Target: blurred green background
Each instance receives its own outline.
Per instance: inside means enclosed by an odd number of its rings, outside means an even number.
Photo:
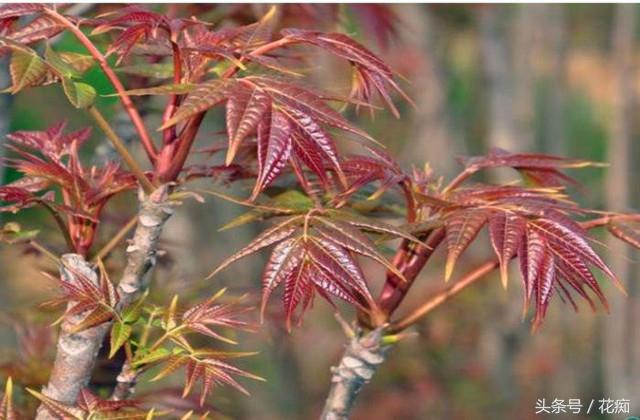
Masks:
[[[640,208],[640,151],[637,95],[640,79],[640,8],[635,5],[404,5],[390,6],[397,17],[397,29],[387,45],[381,45],[354,16],[355,11],[342,5],[340,27],[383,56],[406,81],[404,85],[417,106],[401,105],[401,119],[379,111],[373,120],[367,115],[349,115],[385,144],[405,166],[429,164],[447,178],[456,173],[456,155],[482,154],[495,145],[512,151],[536,151],[611,163],[609,167],[573,172],[584,187],[573,191],[577,200],[588,207],[623,211]],[[523,419],[545,417],[535,415],[536,400],[580,398],[585,406],[580,414],[549,415],[545,418],[609,418],[600,414],[583,414],[592,399],[630,399],[631,413],[640,416],[640,288],[637,279],[639,255],[603,236],[596,247],[608,257],[630,295],[626,297],[608,283],[604,287],[611,304],[611,313],[592,313],[585,304],[578,313],[557,300],[552,303],[544,327],[533,336],[521,316],[521,289],[516,275],[505,292],[496,277],[488,278],[435,312],[398,346],[359,400],[354,419]],[[247,383],[253,397],[247,398],[222,388],[210,401],[219,411],[237,419],[309,419],[319,415],[330,378],[329,366],[337,360],[345,340],[328,304],[318,300],[301,327],[287,334],[275,308],[273,317],[255,334],[241,334],[241,349],[261,351],[242,366],[267,379],[267,383]],[[205,205],[188,202],[168,224],[164,245],[170,256],[154,281],[159,285],[152,298],[165,303],[175,291],[198,300],[224,286],[257,300],[263,255],[231,267],[213,281],[202,280],[217,263],[260,231],[258,225],[217,233],[217,229],[244,209],[210,198]],[[0,247],[0,306],[5,314],[0,331],[2,360],[16,359],[15,316],[51,294],[51,287],[39,273],[48,263],[16,248]],[[15,97],[1,96],[0,130],[39,129],[66,117],[73,127],[90,124],[86,116],[71,109],[57,86],[29,90]],[[407,310],[442,285],[442,254],[438,254],[400,310]],[[315,82],[334,89],[348,80],[342,67],[319,56]],[[213,112],[198,142],[204,147],[223,127],[223,113]],[[489,255],[487,238],[481,238],[464,259],[470,267]],[[112,207],[114,220],[124,220],[132,214],[131,201],[125,197]],[[35,209],[17,217],[26,225],[37,226],[50,222]],[[97,69],[87,79],[104,95],[111,90]],[[365,267],[376,290],[384,276],[377,266]],[[103,97],[101,104],[112,118],[118,118],[115,100]],[[27,318],[51,323],[54,314],[29,314]],[[82,50],[67,36],[55,41],[69,48]],[[98,135],[94,134],[97,154],[107,154]],[[156,384],[138,386],[143,393],[160,387]],[[216,16],[215,6],[203,11],[204,16]],[[5,182],[16,177],[10,170],[4,171]],[[156,397],[168,401],[176,396],[159,393]],[[157,125],[158,115],[147,117],[151,126]],[[180,387],[181,375],[174,375],[175,387]],[[262,6],[251,7],[258,17]],[[346,317],[352,316],[348,309],[340,307]],[[621,413],[610,418],[627,418]]]

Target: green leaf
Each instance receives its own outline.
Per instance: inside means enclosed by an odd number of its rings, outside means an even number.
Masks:
[[[67,51],[58,53],[58,55],[76,71],[82,74],[88,70],[94,63],[94,58],[89,55],[72,52],[65,52]]]
[[[132,327],[130,325],[120,322],[115,322],[111,328],[110,345],[110,349],[109,358],[112,358],[116,353],[124,344],[128,339],[131,335],[132,331]]]
[[[255,221],[262,220],[271,215],[275,216],[285,214],[305,213],[314,206],[313,201],[306,195],[296,190],[290,190],[282,193],[267,201],[264,207],[259,206],[238,216],[220,228],[219,231],[230,229],[236,227]]]
[[[47,74],[47,64],[36,54],[27,52],[20,50],[15,50],[12,55],[10,65],[10,69],[12,84],[11,93],[14,94],[27,87],[33,86]]]
[[[166,311],[164,315],[162,324],[164,329],[168,331],[176,327],[177,324],[176,319],[177,305],[178,299],[178,295],[174,295],[171,302],[169,307]]]
[[[13,222],[9,222],[3,226],[0,230],[0,241],[9,244],[13,244],[27,242],[37,236],[39,232],[38,230],[33,230],[23,231],[18,223]]]
[[[44,55],[46,62],[58,75],[64,79],[73,78],[79,78],[81,75],[81,73],[68,63],[57,53],[47,44]]]
[[[62,83],[65,94],[70,102],[75,108],[82,109],[93,105],[96,95],[96,91],[92,86],[85,83],[71,81],[71,79],[65,78]]]
[[[135,303],[129,306],[123,310],[121,316],[122,320],[126,323],[131,324],[136,322],[140,316],[142,312],[142,307],[148,295],[148,290],[146,290],[142,297],[138,299]]]
[[[152,351],[142,355],[133,360],[133,365],[137,367],[143,365],[154,363],[167,357],[172,353],[168,349],[164,348],[159,348]]]

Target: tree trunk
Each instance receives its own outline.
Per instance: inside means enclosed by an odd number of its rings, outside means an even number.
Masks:
[[[567,93],[567,83],[566,70],[568,46],[565,5],[553,4],[555,5],[545,5],[546,11],[544,18],[547,23],[544,27],[548,33],[550,48],[551,67],[547,78],[549,85],[547,102],[548,113],[543,130],[544,141],[548,153],[559,155],[564,155],[568,152],[565,131],[565,125],[566,117],[565,108]]]
[[[488,144],[494,147],[498,147],[512,151],[517,148],[518,144],[515,134],[517,132],[515,123],[514,88],[511,60],[507,40],[508,31],[504,30],[508,21],[507,8],[503,5],[487,5],[480,10],[480,34],[481,40],[482,66],[487,94],[488,104],[487,124],[488,128],[487,136]]]
[[[42,393],[51,398],[68,405],[74,405],[81,389],[88,385],[103,338],[108,328],[108,324],[104,324],[94,328],[90,328],[77,333],[71,332],[75,325],[83,320],[87,313],[82,313],[72,316],[66,316],[62,323],[56,350],[56,357],[48,385],[43,389]],[[98,285],[98,276],[93,266],[86,261],[80,254],[65,254],[61,258],[60,274],[64,282],[77,283],[78,274]],[[57,418],[42,404],[38,410],[36,418],[40,420]],[[75,302],[69,302],[67,311],[75,306]]]
[[[634,53],[635,15],[637,8],[632,4],[616,5],[612,39],[615,86],[613,108],[613,114],[607,161],[612,163],[607,172],[606,185],[607,208],[613,211],[626,211],[631,204],[629,186],[633,181],[630,166],[634,96],[634,74],[633,61]],[[609,250],[609,260],[614,271],[629,292],[629,296],[625,297],[613,290],[609,297],[611,301],[612,312],[604,330],[603,360],[605,376],[605,387],[610,398],[629,398],[638,395],[640,384],[640,358],[637,346],[638,314],[634,314],[634,306],[638,305],[637,291],[633,288],[635,280],[630,278],[630,269],[627,246],[620,241],[612,239],[606,243]]]
[[[365,384],[370,382],[378,368],[385,360],[388,347],[382,343],[383,329],[380,328],[366,333],[359,332],[351,338],[337,366],[332,368],[332,375],[330,391],[321,416],[321,420],[337,420],[348,419],[355,401]]]
[[[420,51],[422,59],[418,65],[420,77],[412,81],[412,97],[416,104],[411,120],[413,125],[411,129],[410,141],[404,142],[401,156],[403,161],[421,166],[428,160],[436,172],[444,175],[449,174],[456,166],[448,159],[436,159],[446,150],[450,154],[456,154],[462,152],[456,143],[452,134],[450,117],[447,111],[447,99],[446,94],[447,80],[443,62],[438,50],[438,27],[428,5],[420,4],[406,4],[397,9],[402,25],[402,42]]]
[[[540,20],[540,5],[518,5],[515,10],[505,5],[489,5],[480,10],[480,23],[481,68],[484,77],[487,102],[486,131],[486,145],[514,152],[530,151],[533,144],[533,109],[535,73],[532,69],[532,55],[538,46],[535,32]],[[494,403],[495,411],[506,415],[507,402],[517,399],[518,388],[513,368],[527,333],[522,327],[521,316],[521,301],[517,296],[519,292],[510,282],[508,290],[498,292],[508,296],[491,315],[492,319],[482,330],[478,344],[478,356],[488,368],[491,385],[500,397]],[[512,172],[499,170],[488,173],[490,180],[497,183],[512,182],[514,177]],[[512,273],[511,278],[517,277]]]
[[[122,277],[117,288],[119,296],[118,309],[124,308],[136,299],[147,286],[148,275],[155,264],[158,241],[164,225],[173,211],[173,205],[168,199],[167,186],[162,186],[147,197],[142,192],[139,198],[140,204],[137,226],[132,239],[126,249],[127,263]],[[68,331],[85,317],[85,313],[71,317],[65,317],[58,340],[56,357],[48,385],[43,390],[43,394],[66,404],[75,404],[80,390],[87,385],[91,376],[98,351],[111,324],[107,323],[73,334]],[[72,271],[77,271],[97,281],[97,275],[93,269],[80,255],[68,254],[63,257],[64,266],[60,268],[63,278],[73,279]],[[37,420],[52,419],[50,412],[42,404],[38,411]]]

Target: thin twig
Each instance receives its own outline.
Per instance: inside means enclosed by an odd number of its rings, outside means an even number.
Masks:
[[[585,229],[590,229],[599,227],[604,226],[612,222],[614,219],[617,220],[640,221],[640,215],[636,214],[623,214],[611,213],[602,217],[579,223]]]
[[[500,265],[497,259],[486,262],[464,276],[458,281],[431,297],[408,315],[395,322],[393,322],[387,330],[390,333],[394,333],[399,332],[412,325],[434,309],[444,303],[467,287],[494,270]]]
[[[387,278],[379,299],[381,307],[386,315],[382,322],[386,322],[389,316],[393,313],[403,300],[415,280],[438,246],[445,239],[445,232],[443,228],[439,228],[429,233],[426,245],[414,245],[409,243],[405,243],[406,247],[399,250],[398,253],[399,258],[395,261],[405,278],[404,282],[392,272],[387,272]]]
[[[93,262],[100,260],[104,260],[111,252],[128,234],[136,225],[138,219],[137,215],[135,215],[93,256],[92,261]]]
[[[75,245],[69,233],[69,230],[67,225],[58,212],[48,203],[43,200],[41,203],[47,211],[51,214],[54,219],[64,238],[68,248],[69,252],[73,252],[75,249]]]
[[[182,60],[179,46],[174,42],[171,43],[173,54],[173,67],[174,75],[173,80],[174,84],[179,84],[182,80]],[[170,97],[163,114],[162,121],[163,125],[173,116],[179,104],[179,96],[173,93]],[[175,125],[166,128],[163,135],[164,145],[168,144],[176,140],[176,126]]]
[[[90,114],[94,119],[98,125],[103,131],[114,147],[126,163],[129,168],[133,173],[147,192],[151,192],[156,188],[146,176],[141,168],[126,147],[123,140],[116,133],[96,107],[89,107],[88,110]]]
[[[56,263],[59,263],[60,260],[58,256],[57,256],[51,251],[43,245],[38,242],[37,241],[33,239],[29,241],[29,245],[31,246]]]
[[[406,316],[392,323],[387,331],[390,333],[399,332],[414,324],[434,309],[447,301],[465,288],[497,268],[499,264],[498,260],[492,260],[485,263],[468,273],[455,283],[432,296]],[[593,229],[608,224],[613,217],[617,217],[628,218],[623,215],[616,216],[608,215],[603,217],[580,223],[581,227],[585,229]],[[628,219],[635,220],[640,218],[640,216],[634,215],[629,215]]]
[[[442,190],[442,194],[445,194],[456,188],[460,185],[467,179],[477,172],[477,169],[473,169],[467,168],[459,174]]]

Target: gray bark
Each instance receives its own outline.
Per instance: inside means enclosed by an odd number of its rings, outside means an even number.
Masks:
[[[548,103],[548,116],[546,120],[544,129],[545,145],[550,153],[564,156],[567,152],[567,141],[565,133],[565,126],[566,116],[564,111],[567,98],[567,73],[566,69],[567,61],[567,31],[565,5],[555,5],[545,5],[547,9],[546,18],[547,23],[544,27],[548,32],[550,48],[551,64],[549,81],[550,85]]]
[[[629,186],[633,182],[631,168],[632,121],[634,110],[634,35],[636,28],[635,15],[638,9],[632,4],[616,5],[612,38],[615,85],[612,122],[607,159],[611,164],[607,171],[606,188],[607,208],[614,211],[626,211],[631,204]],[[637,326],[640,319],[634,307],[638,306],[639,297],[633,287],[635,279],[630,278],[631,272],[628,257],[628,249],[622,242],[612,238],[607,243],[609,251],[609,260],[614,272],[629,291],[629,296],[625,298],[614,290],[609,294],[612,310],[611,317],[605,321],[603,350],[605,379],[605,387],[610,398],[632,398],[637,395],[640,389],[640,358],[637,346]]]
[[[155,264],[158,242],[164,225],[173,212],[173,203],[168,200],[168,187],[162,186],[148,196],[140,193],[140,208],[138,214],[138,223],[133,236],[126,250],[127,262],[124,272],[117,288],[120,298],[117,309],[122,309],[135,300],[148,285],[148,276]],[[58,340],[56,357],[48,385],[43,390],[43,394],[67,404],[75,404],[80,390],[88,384],[98,351],[111,324],[107,323],[73,334],[68,332],[71,327],[81,321],[84,314],[74,317],[65,317]],[[70,262],[72,267],[97,279],[97,275],[90,265],[79,256],[74,254],[71,256],[62,256]],[[37,420],[52,419],[51,414],[41,405],[38,411]],[[62,276],[69,276],[63,265]]]
[[[363,387],[371,380],[378,368],[385,360],[388,347],[382,344],[383,330],[380,328],[367,333],[358,333],[350,340],[337,366],[332,368],[331,388],[321,415],[321,420],[335,420],[348,419],[356,399]]]
[[[81,389],[88,385],[103,338],[108,328],[108,323],[76,333],[71,332],[75,325],[83,320],[87,313],[82,313],[72,316],[66,316],[62,323],[56,349],[56,357],[48,385],[42,390],[43,394],[57,401],[70,405],[74,405]],[[77,274],[91,280],[94,284],[98,285],[98,276],[94,268],[79,254],[66,254],[61,257],[60,274],[64,282],[77,283]],[[42,404],[38,409],[37,420],[57,418]],[[75,306],[75,302],[69,302],[67,310]]]
[[[507,21],[506,17],[507,7],[502,5],[488,5],[480,10],[480,22],[482,63],[488,102],[487,120],[488,124],[488,145],[512,151],[517,148],[517,140],[514,135],[517,131],[515,123],[514,106],[514,84],[506,33],[504,26]]]
[[[450,118],[447,109],[446,87],[447,83],[445,70],[437,47],[438,29],[429,7],[423,4],[407,4],[397,9],[400,18],[403,23],[402,42],[415,48],[421,52],[423,57],[420,63],[420,76],[412,80],[412,97],[416,104],[414,114],[411,119],[413,123],[409,140],[404,143],[401,156],[403,161],[420,166],[428,160],[437,174],[449,174],[455,167],[452,159],[437,159],[446,150],[450,154],[457,154],[461,152],[452,134]]]

